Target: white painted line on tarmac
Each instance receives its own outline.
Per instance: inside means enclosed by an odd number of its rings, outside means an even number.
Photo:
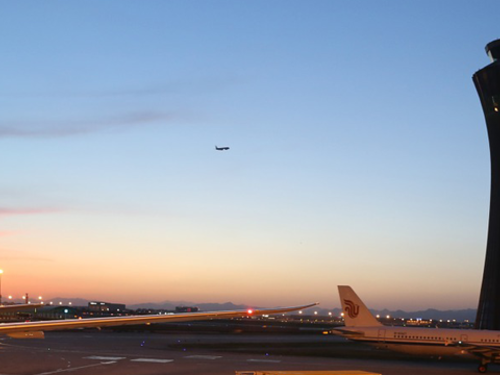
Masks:
[[[130,362],[137,362],[154,363],[169,363],[175,361],[172,359],[163,359],[145,358],[138,358],[134,359],[131,359]]]
[[[271,363],[279,363],[282,361],[280,360],[263,359],[248,359],[247,362],[254,362]]]
[[[189,355],[191,356],[186,356],[183,358],[190,359],[202,359],[213,360],[222,358],[222,356],[203,355]]]
[[[116,361],[112,361],[110,362],[102,363],[98,363],[84,366],[76,367],[72,367],[64,369],[58,369],[54,371],[47,372],[36,374],[34,375],[49,375],[62,373],[67,372],[77,371],[78,370],[90,368],[105,365],[112,364],[116,363]]]
[[[117,361],[119,360],[126,359],[126,357],[118,357],[100,356],[87,356],[89,357],[84,357],[84,359],[98,360],[107,361]]]

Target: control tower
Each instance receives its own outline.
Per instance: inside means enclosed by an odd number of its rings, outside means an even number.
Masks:
[[[491,165],[491,183],[490,200],[489,223],[485,265],[478,309],[475,323],[477,329],[500,330],[500,39],[490,42],[486,47],[486,52],[491,59],[491,63],[473,75],[473,80],[480,99],[485,118],[489,141]]]

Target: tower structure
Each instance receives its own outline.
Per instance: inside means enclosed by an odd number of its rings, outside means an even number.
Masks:
[[[489,222],[486,255],[480,298],[475,324],[477,329],[483,329],[500,330],[500,39],[490,42],[486,47],[486,52],[491,59],[491,63],[473,75],[473,80],[480,99],[486,122],[490,149],[491,169],[491,182],[490,201]]]

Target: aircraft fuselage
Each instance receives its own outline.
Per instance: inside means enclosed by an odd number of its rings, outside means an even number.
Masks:
[[[412,354],[444,356],[467,355],[471,354],[461,346],[462,344],[484,346],[500,349],[500,331],[463,329],[429,328],[397,327],[380,326],[378,327],[367,327],[343,328],[334,330],[342,333],[342,335],[352,340],[365,343],[379,347],[401,352]]]

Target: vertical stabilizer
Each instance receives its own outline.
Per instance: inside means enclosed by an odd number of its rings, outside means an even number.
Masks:
[[[372,314],[350,286],[338,286],[339,294],[344,314],[345,326],[348,327],[359,327],[380,326],[382,325]]]

